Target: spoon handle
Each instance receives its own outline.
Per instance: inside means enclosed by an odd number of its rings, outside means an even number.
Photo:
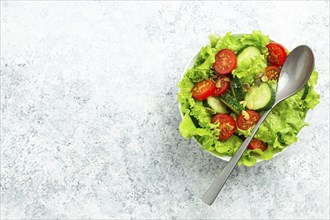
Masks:
[[[246,149],[252,139],[256,133],[259,127],[265,119],[270,112],[272,108],[270,110],[266,111],[255,126],[252,132],[251,136],[247,137],[235,154],[216,178],[205,194],[203,195],[202,199],[206,204],[211,205],[215,200],[217,196],[226,182],[229,176]]]

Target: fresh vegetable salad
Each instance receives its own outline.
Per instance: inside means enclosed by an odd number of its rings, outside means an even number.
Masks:
[[[245,138],[250,135],[253,128],[266,110],[271,108],[274,103],[277,84],[282,66],[286,59],[289,52],[281,44],[271,41],[268,36],[264,35],[259,31],[255,31],[251,34],[239,35],[232,35],[228,33],[224,36],[213,35],[209,37],[210,44],[201,49],[193,67],[187,70],[179,84],[178,100],[181,105],[181,110],[183,117],[179,130],[183,137],[188,138],[194,137],[202,146],[202,148],[215,154],[221,156],[227,155],[232,156],[240,146]],[[239,165],[253,166],[258,158],[269,160],[276,153],[281,151],[289,145],[297,141],[297,135],[302,128],[308,124],[304,122],[307,111],[319,104],[319,95],[315,92],[314,87],[317,83],[318,73],[314,70],[307,84],[297,93],[279,104],[273,109],[261,126],[240,160]]]

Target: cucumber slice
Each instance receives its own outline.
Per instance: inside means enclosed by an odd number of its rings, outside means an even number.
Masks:
[[[273,105],[275,101],[275,93],[271,86],[267,83],[261,83],[260,86],[255,85],[249,89],[245,97],[245,100],[249,109],[256,110],[265,110],[270,109]]]
[[[302,96],[301,99],[302,100],[304,100],[307,96],[309,90],[309,86],[307,82],[304,87],[304,91]]]
[[[249,62],[254,59],[260,55],[261,55],[261,53],[259,49],[253,46],[250,46],[246,48],[237,56],[237,66],[239,66],[245,63]]]
[[[235,113],[239,115],[242,110],[244,109],[243,105],[238,102],[234,97],[227,93],[224,94],[220,96],[220,101],[224,104]]]
[[[217,113],[221,113],[225,114],[229,112],[228,111],[226,107],[218,98],[211,96],[207,98],[207,104]]]
[[[230,84],[232,92],[235,98],[239,101],[240,101],[244,100],[245,94],[241,85],[238,79],[237,78],[233,78],[230,80]]]

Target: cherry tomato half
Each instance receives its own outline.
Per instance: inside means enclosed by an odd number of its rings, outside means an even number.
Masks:
[[[250,150],[259,149],[263,151],[265,151],[266,150],[268,146],[267,143],[264,142],[255,138],[253,138],[248,146],[248,147]]]
[[[192,96],[197,100],[204,100],[208,97],[212,95],[214,95],[213,94],[215,90],[215,86],[212,80],[210,79],[206,80],[204,80],[194,85],[194,86],[192,89]]]
[[[267,66],[266,69],[266,75],[269,80],[278,80],[280,72],[280,68],[276,66]]]
[[[229,86],[229,78],[227,77],[220,77],[222,76],[215,78],[215,90],[213,96],[219,96],[225,93]]]
[[[260,119],[261,118],[258,112],[251,110],[245,110],[245,112],[249,115],[247,120],[242,113],[238,116],[237,123],[238,128],[242,130],[247,130],[254,125],[258,124],[257,123]]]
[[[219,122],[219,130],[220,128],[219,140],[226,140],[230,138],[234,133],[236,129],[236,125],[234,119],[230,116],[226,114],[218,114],[213,117],[211,122],[214,123]]]
[[[222,49],[224,50],[220,50],[215,56],[215,59],[214,68],[217,73],[222,74],[228,74],[232,72],[236,67],[237,63],[236,55],[235,54],[232,50],[228,49]]]
[[[286,59],[287,55],[285,50],[283,46],[277,43],[270,43],[266,46],[269,52],[267,59],[269,63],[270,64],[276,66],[282,66],[284,63]]]

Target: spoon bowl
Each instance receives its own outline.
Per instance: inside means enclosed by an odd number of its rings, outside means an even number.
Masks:
[[[276,98],[275,105],[294,94],[298,91],[306,84],[312,73],[314,68],[314,58],[313,53],[309,47],[304,45],[302,45],[295,48],[289,55],[287,59],[282,68],[278,82],[278,87],[276,93]]]

